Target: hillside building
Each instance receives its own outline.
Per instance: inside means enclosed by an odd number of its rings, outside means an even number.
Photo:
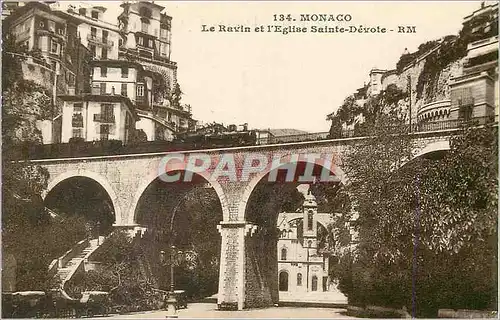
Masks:
[[[39,126],[43,136],[43,143],[66,142],[81,135],[88,141],[119,137],[124,142],[128,139],[125,133],[95,135],[86,133],[86,126],[83,135],[72,127],[67,115],[69,103],[86,103],[98,105],[121,101],[119,110],[129,109],[134,128],[141,131],[147,136],[147,140],[173,140],[176,134],[196,129],[196,121],[192,118],[191,107],[182,105],[172,96],[181,94],[177,82],[177,64],[171,60],[171,17],[161,12],[166,8],[152,2],[126,2],[121,5],[123,12],[118,15],[118,26],[103,20],[107,9],[101,6],[82,4],[78,7],[70,4],[66,12],[61,11],[57,3],[51,5],[35,2],[30,2],[23,6],[13,6],[4,22],[4,29],[13,34],[19,46],[24,48],[27,58],[23,64],[23,74],[25,79],[32,80],[42,85],[50,91],[54,98],[54,118],[41,121]],[[91,115],[88,121],[94,121]]]

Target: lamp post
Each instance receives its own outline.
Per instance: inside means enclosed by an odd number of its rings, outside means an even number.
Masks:
[[[100,223],[98,220],[97,225],[97,246],[101,245],[100,244]]]
[[[168,297],[166,301],[167,309],[167,313],[166,318],[178,318],[177,312],[176,309],[177,301],[175,295],[174,288],[175,290],[174,273],[174,269],[175,251],[176,247],[172,245],[170,248],[170,289],[168,293]]]

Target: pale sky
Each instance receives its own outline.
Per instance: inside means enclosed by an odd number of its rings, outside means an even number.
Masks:
[[[371,68],[393,69],[405,48],[412,52],[416,50],[419,44],[451,34],[457,34],[461,27],[462,18],[481,6],[479,1],[464,2],[322,2],[198,2],[154,1],[166,7],[166,13],[173,17],[172,32],[172,60],[178,62],[178,80],[184,93],[182,101],[192,105],[194,118],[206,122],[218,121],[227,124],[241,124],[247,122],[251,128],[294,128],[313,132],[328,131],[330,124],[325,116],[335,110],[347,96],[368,81],[368,73]],[[255,26],[281,24],[273,21],[273,14],[291,14],[297,21],[285,23],[296,26],[379,26],[397,30],[398,25],[416,25],[416,34],[399,34],[395,31],[384,34],[297,33],[285,35],[278,33],[254,33]],[[299,22],[301,13],[351,14],[351,22]],[[202,24],[210,25],[247,25],[252,27],[252,33],[202,32]],[[108,9],[106,15],[114,24],[120,11],[119,2],[103,3]]]

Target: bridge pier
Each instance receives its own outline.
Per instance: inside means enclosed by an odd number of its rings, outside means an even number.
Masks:
[[[217,303],[220,310],[242,310],[245,306],[245,291],[246,257],[245,246],[246,238],[252,236],[257,229],[256,225],[242,221],[230,221],[226,222],[222,222],[218,225],[218,229],[222,236],[218,297]]]

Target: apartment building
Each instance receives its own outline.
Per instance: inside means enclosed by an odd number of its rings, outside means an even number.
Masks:
[[[103,16],[107,9],[101,6],[81,5],[79,8],[69,6],[67,13],[79,21],[78,32],[81,42],[91,53],[92,57],[99,59],[108,60],[106,59],[114,60],[118,59],[118,49],[123,40],[119,32],[120,32],[117,26],[103,20]]]

